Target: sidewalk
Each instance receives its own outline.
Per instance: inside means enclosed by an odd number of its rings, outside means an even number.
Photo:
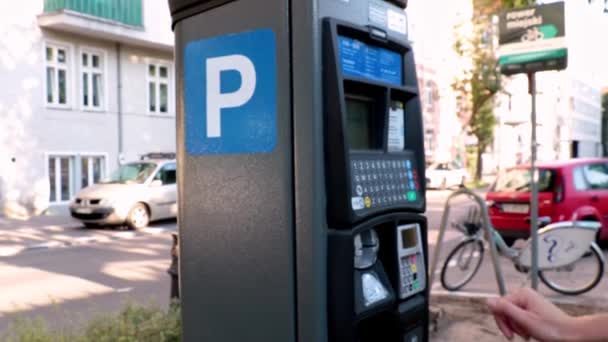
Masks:
[[[486,299],[481,297],[473,297],[469,298],[446,295],[433,295],[431,299],[431,311],[436,313],[431,321],[430,328],[430,340],[436,342],[461,341],[489,342],[500,341],[507,341],[499,331],[493,318],[489,312],[486,305]],[[592,305],[566,304],[557,303],[558,306],[568,313],[576,316],[595,313],[605,311],[601,307]],[[515,341],[523,341],[522,339],[516,338]]]

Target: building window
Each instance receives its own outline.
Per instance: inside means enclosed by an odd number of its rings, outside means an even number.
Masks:
[[[147,72],[148,86],[148,113],[154,113],[167,114],[168,112],[170,102],[169,99],[170,94],[169,85],[170,84],[169,69],[168,65],[154,64],[149,64]]]
[[[84,109],[92,109],[101,110],[104,106],[104,75],[103,71],[104,65],[103,55],[99,53],[84,51],[81,54],[81,69],[82,83],[81,85],[82,105]]]
[[[433,95],[434,97],[433,90],[433,84],[431,81],[427,81],[425,84],[425,99],[426,105],[428,108],[432,108],[433,104]]]
[[[48,159],[48,171],[50,187],[50,203],[57,203],[69,201],[74,192],[73,188],[74,180],[74,156],[50,156]]]
[[[46,81],[46,101],[47,105],[56,106],[67,106],[69,103],[69,66],[70,60],[69,53],[69,49],[64,47],[51,45],[47,44],[45,49]]]
[[[81,188],[93,185],[100,182],[101,180],[105,178],[105,162],[106,164],[105,157],[101,156],[81,156],[80,159],[81,164],[80,168],[81,180]]]

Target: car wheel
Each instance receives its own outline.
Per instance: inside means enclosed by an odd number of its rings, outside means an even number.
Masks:
[[[132,229],[141,229],[147,227],[150,221],[150,215],[147,207],[142,203],[136,203],[131,209],[128,215],[127,220],[127,225]]]
[[[84,227],[88,229],[92,229],[100,227],[97,224],[93,223],[84,223]]]

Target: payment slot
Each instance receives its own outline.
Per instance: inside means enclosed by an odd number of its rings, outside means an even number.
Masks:
[[[331,230],[329,234],[328,263],[328,317],[330,341],[426,341],[428,320],[428,290],[426,286],[427,275],[425,266],[427,262],[424,244],[426,237],[422,228],[426,227],[426,221],[423,216],[407,213],[393,213],[374,218],[349,230]]]
[[[422,137],[422,123],[412,51],[408,43],[382,34],[382,30],[332,18],[325,18],[323,32],[324,122],[328,241],[328,328],[330,341],[427,341],[428,311],[428,290],[426,284],[426,220],[420,215],[424,210],[424,157]]]

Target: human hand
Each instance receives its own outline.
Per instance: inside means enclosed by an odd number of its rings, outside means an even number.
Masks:
[[[531,337],[540,341],[557,341],[572,340],[573,338],[575,319],[565,313],[549,301],[530,288],[524,288],[501,298],[494,298],[488,299],[488,305],[494,317],[499,328],[506,338],[511,340],[516,334],[527,340]]]

